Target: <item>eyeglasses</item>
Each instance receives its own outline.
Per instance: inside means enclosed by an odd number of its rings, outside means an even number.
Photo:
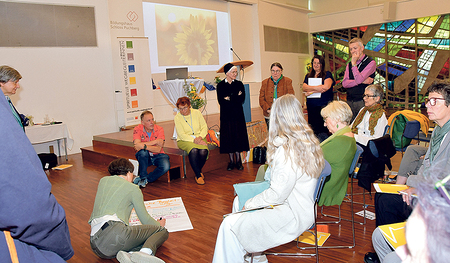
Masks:
[[[179,107],[179,110],[182,111],[189,109],[189,107]]]
[[[279,70],[271,70],[272,73],[281,73],[281,71]]]
[[[445,187],[446,183],[450,180],[450,175],[447,176],[447,177],[442,180],[437,182],[435,185],[435,189],[438,189],[441,194],[446,200],[450,205],[450,195],[446,188]]]
[[[436,105],[436,101],[438,100],[442,100],[446,101],[445,100],[444,98],[426,98],[425,101],[425,105],[429,103],[430,103],[430,106],[434,106]]]
[[[365,94],[364,93],[363,98],[367,98],[365,97],[369,98],[372,97],[373,98],[378,96],[374,95],[369,95]]]

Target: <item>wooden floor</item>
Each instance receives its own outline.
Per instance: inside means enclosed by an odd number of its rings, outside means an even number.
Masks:
[[[200,263],[212,261],[217,232],[222,219],[222,215],[230,212],[233,198],[233,184],[242,182],[253,181],[259,165],[249,163],[244,165],[244,171],[234,170],[230,172],[226,171],[225,167],[206,173],[206,184],[202,186],[197,185],[192,177],[176,179],[168,184],[166,179],[162,178],[142,189],[145,200],[150,200],[174,197],[182,197],[184,203],[194,229],[180,232],[170,233],[169,238],[157,252],[157,256],[167,262],[193,262]],[[74,166],[62,171],[48,171],[48,177],[53,186],[52,191],[58,201],[65,209],[70,230],[72,244],[76,253],[68,263],[83,262],[118,262],[114,259],[106,260],[98,258],[91,250],[89,242],[90,227],[87,222],[92,210],[98,182],[102,177],[108,175],[105,166],[82,161],[81,154],[69,155],[69,163]],[[365,253],[373,250],[371,243],[371,235],[375,225],[374,221],[369,221],[365,226],[356,225],[356,247],[352,249],[320,249],[320,262],[362,262]],[[342,244],[349,244],[351,240],[351,224],[344,221],[341,225],[330,225],[331,236],[325,245]],[[315,262],[315,258],[286,258],[269,256],[269,262],[291,262],[296,261]],[[273,251],[296,252],[295,242],[273,249]],[[343,203],[343,217],[350,218],[349,203]],[[398,154],[394,159],[394,168],[398,167],[400,158]],[[362,210],[361,204],[355,207],[355,212]],[[355,185],[355,191],[361,192],[360,188]],[[334,212],[333,208],[327,208],[327,211]],[[368,202],[373,204],[373,200],[366,198]],[[357,196],[357,201],[362,200],[361,196]],[[356,216],[356,219],[362,221],[361,217]],[[373,206],[368,208],[373,212]]]

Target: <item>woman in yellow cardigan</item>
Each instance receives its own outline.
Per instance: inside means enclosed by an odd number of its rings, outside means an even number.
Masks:
[[[202,169],[207,159],[209,153],[206,138],[208,130],[206,122],[202,114],[199,110],[193,109],[192,110],[190,101],[188,97],[180,97],[177,102],[176,105],[179,111],[176,115],[174,119],[177,135],[177,146],[182,150],[186,151],[188,154],[190,164],[195,174],[195,179],[197,184],[201,185],[205,184],[204,177]]]

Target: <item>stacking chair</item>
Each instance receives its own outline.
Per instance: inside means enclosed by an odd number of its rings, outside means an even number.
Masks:
[[[264,253],[267,255],[281,256],[300,257],[311,257],[315,256],[317,263],[319,262],[318,246],[317,233],[317,228],[315,227],[317,222],[317,206],[320,196],[322,192],[323,186],[327,178],[331,173],[331,167],[329,163],[325,160],[325,165],[318,179],[314,194],[314,223],[308,231],[314,235],[315,237],[315,253],[311,254],[303,253]],[[299,248],[302,249],[302,247],[299,247],[299,238],[296,239],[298,249]],[[250,261],[253,262],[253,254]]]
[[[401,143],[401,148],[396,148],[396,151],[401,151],[402,157],[404,152],[409,145],[403,145],[403,137],[410,139],[414,139],[417,135],[417,140],[419,141],[420,122],[416,120],[412,120],[414,121],[409,121],[407,122],[403,131]]]
[[[356,145],[357,148],[348,173],[351,178],[351,198],[349,198],[349,202],[351,203],[351,211],[352,215],[351,219],[346,219],[341,217],[341,205],[338,206],[338,216],[330,215],[324,213],[323,210],[323,205],[321,208],[321,212],[322,216],[324,216],[338,219],[338,221],[330,221],[318,222],[321,223],[329,224],[331,223],[335,223],[337,224],[341,222],[341,220],[350,221],[352,225],[352,235],[353,241],[352,245],[335,246],[321,247],[324,248],[352,248],[354,247],[356,242],[355,239],[354,225],[355,221],[354,222],[353,205],[353,176],[355,168],[358,162],[360,156],[363,152],[364,151],[362,147],[358,145]],[[347,195],[346,198],[348,198]]]

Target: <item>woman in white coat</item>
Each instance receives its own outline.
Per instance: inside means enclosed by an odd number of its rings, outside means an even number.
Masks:
[[[257,253],[292,241],[309,228],[314,223],[314,192],[318,178],[324,166],[324,158],[317,139],[303,117],[302,108],[295,96],[288,94],[277,99],[273,105],[270,115],[268,154],[268,162],[270,169],[270,187],[261,193],[250,199],[244,204],[244,209],[249,209],[274,205],[273,209],[263,209],[252,212],[234,214],[227,217],[223,220],[218,233],[214,255],[213,263],[233,263],[244,262],[244,258],[250,253]],[[260,258],[258,262],[263,262],[267,259]]]

